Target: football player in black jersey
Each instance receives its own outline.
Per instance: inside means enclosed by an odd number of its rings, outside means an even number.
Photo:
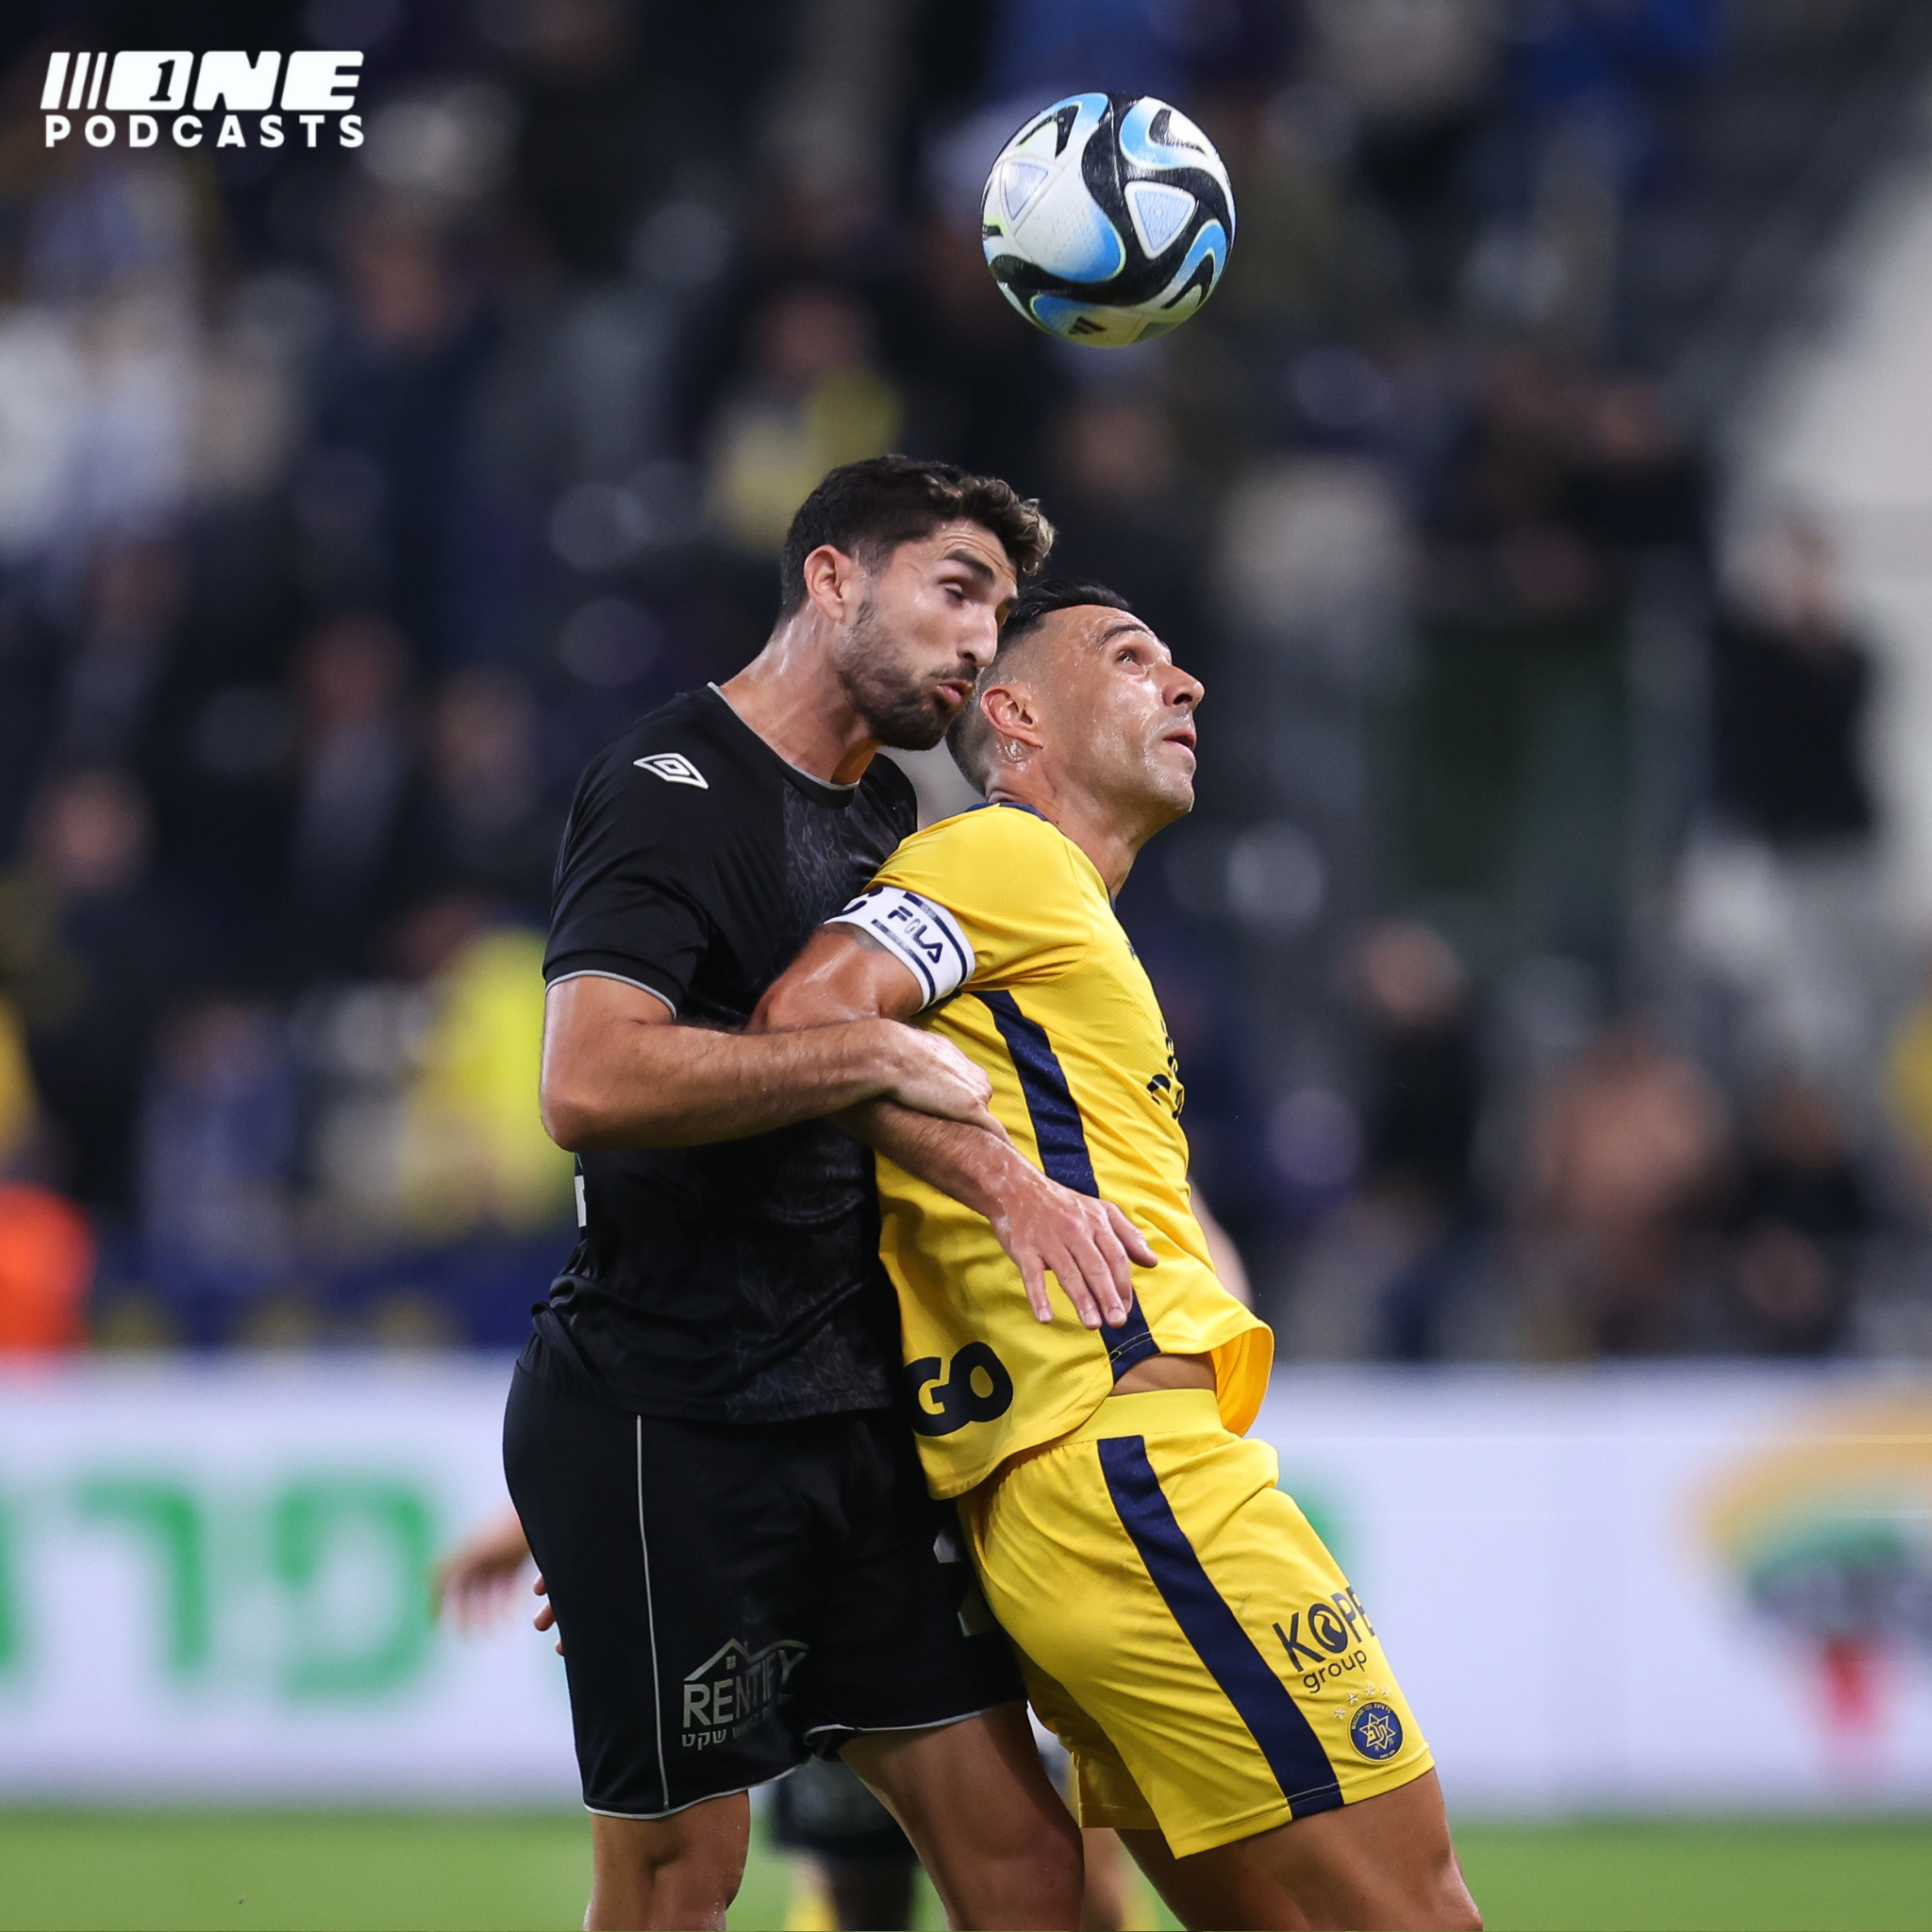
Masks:
[[[686,693],[633,725],[592,763],[578,787],[558,862],[550,944],[541,1110],[552,1137],[578,1156],[579,1236],[519,1362],[506,1416],[506,1474],[561,1635],[595,1859],[590,1926],[720,1925],[741,1877],[749,1823],[745,1790],[819,1754],[840,1754],[887,1803],[915,1843],[957,1926],[1075,1925],[1080,1901],[1079,1834],[1040,1770],[1009,1651],[976,1595],[956,1538],[929,1503],[901,1402],[895,1304],[881,1269],[870,1143],[918,1163],[931,1116],[992,1124],[981,1073],[934,1037],[888,1022],[751,1036],[742,1030],[765,991],[816,928],[858,893],[916,821],[911,785],[876,749],[936,744],[994,652],[1001,615],[1052,542],[1049,525],[1002,481],[887,457],[832,471],[798,512],[782,556],[782,612],[760,656],[726,684]],[[1144,1241],[1116,1210],[1026,1168],[997,1225],[1022,1267],[1051,1270],[1088,1325],[1124,1321]]]

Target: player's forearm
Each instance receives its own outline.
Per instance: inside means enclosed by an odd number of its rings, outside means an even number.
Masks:
[[[781,1033],[726,1034],[680,1025],[641,1025],[547,1056],[541,1091],[544,1125],[559,1145],[571,1151],[704,1144],[774,1130],[870,1100],[891,1085],[896,1063],[892,1023],[866,1021]]]
[[[890,1100],[873,1100],[837,1114],[835,1124],[910,1174],[991,1221],[1004,1212],[1015,1192],[1042,1178],[1011,1143],[985,1128],[916,1111]]]

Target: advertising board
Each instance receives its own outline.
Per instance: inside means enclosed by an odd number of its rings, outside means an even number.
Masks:
[[[1257,1430],[1279,1447],[1283,1478],[1340,1555],[1428,1734],[1457,1810],[1882,1809],[1932,1804],[1932,1382],[1768,1370],[1301,1370],[1279,1372]],[[571,1804],[575,1787],[560,1662],[522,1612],[497,1633],[468,1639],[430,1625],[423,1582],[432,1554],[503,1502],[497,1441],[508,1363],[493,1358],[294,1363],[231,1358],[197,1365],[80,1364],[0,1377],[0,1797],[14,1800]],[[1339,1620],[1303,1613],[1304,1652]]]

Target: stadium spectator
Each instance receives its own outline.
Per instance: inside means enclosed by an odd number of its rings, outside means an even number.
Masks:
[[[415,749],[406,707],[409,663],[408,641],[393,625],[375,615],[338,617],[320,627],[299,651],[295,678],[298,708],[295,786],[286,864],[287,970],[292,974],[343,974],[364,967],[375,930],[394,909],[407,793],[413,774]]]
[[[1692,1062],[1662,1051],[1638,1023],[1607,1028],[1553,1079],[1538,1098],[1530,1131],[1523,1260],[1531,1350],[1555,1357],[1671,1352],[1685,1346],[1687,1307],[1711,1258],[1707,1235],[1717,1207],[1729,1149],[1722,1104],[1710,1082]]]
[[[1750,1124],[1733,1218],[1736,1245],[1732,1305],[1735,1332],[1722,1341],[1741,1350],[1785,1357],[1832,1353],[1845,1342],[1864,1242],[1875,1224],[1874,1207],[1853,1161],[1846,1124],[1827,1094],[1789,1076],[1772,1086]]]
[[[1381,1289],[1384,1338],[1379,1352],[1395,1360],[1429,1360],[1442,1354],[1444,1315],[1479,1258],[1482,1219],[1474,1174],[1474,1152],[1483,1102],[1483,1075],[1465,971],[1447,942],[1429,926],[1414,922],[1391,922],[1364,933],[1353,955],[1352,991],[1369,1028],[1371,1061],[1365,1108],[1361,1191],[1407,1230],[1411,1255]]]
[[[297,1121],[293,1070],[282,1018],[273,1008],[229,998],[200,1001],[176,1012],[162,1030],[141,1116],[140,1177],[146,1265],[151,1281],[163,1293],[185,1300],[242,1297],[284,1283],[293,1261],[291,1181]]]
[[[1772,519],[1740,548],[1735,592],[1710,630],[1710,814],[1686,850],[1679,886],[1684,941],[1701,966],[1739,1002],[1740,1057],[1757,1072],[1792,1064],[1811,1077],[1870,1078],[1878,1055],[1876,1029],[1891,990],[1896,947],[1885,935],[1873,842],[1879,813],[1867,773],[1866,733],[1874,675],[1868,649],[1842,609],[1831,541],[1814,520],[1790,513]]]
[[[906,415],[902,395],[877,366],[874,324],[861,304],[844,291],[824,284],[800,283],[776,292],[753,318],[746,366],[740,381],[721,401],[710,430],[709,488],[712,512],[724,535],[753,557],[775,558],[795,509],[827,468],[885,452],[895,444]]]
[[[134,1207],[133,1141],[147,1058],[158,1022],[192,968],[192,945],[178,909],[159,887],[151,871],[154,826],[146,796],[132,776],[115,767],[86,766],[48,778],[30,815],[26,852],[0,883],[0,964],[25,1029],[32,1068],[52,1139],[50,1169],[63,1189],[92,1211],[121,1218]]]

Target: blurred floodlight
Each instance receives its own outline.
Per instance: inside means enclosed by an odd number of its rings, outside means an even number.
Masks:
[[[1316,842],[1304,829],[1286,822],[1259,825],[1239,836],[1227,850],[1225,877],[1228,907],[1241,921],[1265,931],[1285,936],[1304,930],[1319,917],[1326,896],[1326,869]]]
[[[505,91],[483,81],[464,81],[434,94],[411,96],[390,103],[372,116],[359,159],[368,173],[390,189],[456,201],[474,199],[498,188],[508,175],[518,118],[515,103]]]

